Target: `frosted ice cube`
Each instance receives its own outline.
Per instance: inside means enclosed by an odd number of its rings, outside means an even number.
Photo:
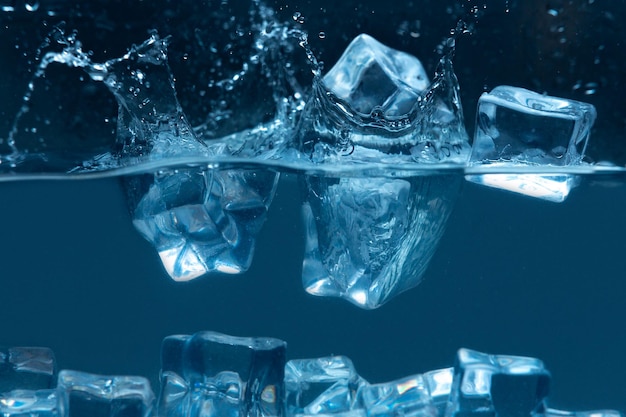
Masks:
[[[387,116],[396,116],[408,113],[415,105],[420,93],[429,86],[429,80],[424,68],[418,59],[406,53],[395,50],[382,44],[367,34],[360,34],[348,46],[339,60],[323,78],[325,86],[338,97],[346,102],[355,110],[361,113],[369,115],[376,108]]]
[[[133,376],[104,376],[74,371],[63,370],[59,373],[57,390],[61,401],[62,416],[67,417],[148,417],[153,409],[154,395],[146,378]]]
[[[364,414],[357,400],[357,390],[367,383],[356,372],[350,359],[343,356],[334,356],[314,359],[290,360],[285,367],[285,405],[288,416],[309,416],[331,415],[336,416],[344,413],[348,416]]]
[[[462,349],[458,351],[453,385],[446,414],[447,417],[488,416],[504,415],[522,417],[530,417],[532,412],[541,408],[549,392],[550,375],[540,360],[532,358],[503,355],[490,355],[466,349]]]
[[[363,386],[359,393],[368,417],[381,417],[401,415],[407,417],[438,417],[438,411],[432,399],[428,384],[423,375],[414,375],[394,381],[386,383]]]
[[[286,345],[283,341],[269,338],[244,338],[228,336],[213,332],[200,332],[191,336],[183,335],[167,337],[163,342],[161,379],[163,384],[159,401],[158,415],[171,417],[185,415],[192,417],[200,416],[241,417],[250,415],[263,416],[276,416],[281,414]]]
[[[433,176],[404,179],[375,178],[329,178],[312,176],[305,179],[309,194],[304,209],[307,236],[302,277],[305,290],[313,295],[342,297],[360,307],[370,309],[378,307],[396,295],[419,284],[442,234],[460,184],[460,179],[449,176]]]
[[[590,131],[596,117],[596,109],[590,104],[543,95],[525,89],[507,86],[498,86],[489,93],[485,93],[479,98],[475,134],[470,161],[472,165],[486,164],[495,167],[544,166],[566,166],[580,164],[584,155]],[[470,181],[556,202],[563,201],[578,181],[576,177],[571,175],[498,174],[467,176]]]
[[[181,169],[166,174],[127,180],[126,186],[129,194],[137,194],[133,223],[139,232],[156,247],[166,271],[175,281],[187,281],[213,271],[234,274],[246,271],[251,264],[256,236],[264,223],[269,205],[274,195],[279,175],[268,171],[244,170],[208,170]]]
[[[46,390],[17,390],[6,392],[0,394],[0,415],[4,417],[60,417],[57,391],[52,389]]]
[[[39,347],[13,347],[9,348],[0,348],[0,393],[15,390],[30,390],[45,389],[54,387],[56,383],[56,368],[54,354],[49,348]]]

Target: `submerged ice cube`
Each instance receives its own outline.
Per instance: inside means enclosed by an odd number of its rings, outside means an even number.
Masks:
[[[363,387],[359,393],[368,417],[378,417],[395,416],[400,415],[406,417],[438,417],[438,410],[432,399],[428,384],[423,375],[414,375],[391,382],[371,385]]]
[[[135,207],[133,223],[139,232],[154,245],[168,274],[176,281],[186,281],[214,271],[233,274],[246,271],[251,264],[256,237],[263,224],[278,181],[277,173],[260,170],[214,170],[180,169],[161,175],[138,177],[127,180],[126,185],[131,200],[138,200]]]
[[[460,349],[457,355],[454,379],[447,410],[446,417],[487,417],[500,416],[531,417],[533,412],[541,410],[548,394],[551,376],[540,360],[532,358],[503,355],[490,355],[466,349]]]
[[[543,95],[520,88],[505,86],[498,86],[489,93],[485,93],[479,98],[475,134],[471,157],[471,165],[488,164],[493,167],[564,166],[581,164],[587,144],[590,131],[596,117],[595,107],[590,104]],[[578,181],[577,177],[565,174],[549,175],[521,174],[502,174],[471,175],[466,178],[470,181],[556,202],[563,201]]]
[[[429,79],[420,61],[411,55],[389,48],[368,35],[362,33],[350,43],[339,60],[323,78],[325,86],[339,98],[347,103],[354,109],[363,114],[370,115],[375,108],[387,116],[398,116],[406,114],[415,106],[420,93],[429,86]]]
[[[18,347],[4,348],[0,347],[0,393],[18,389],[23,390],[34,390],[52,388],[56,385],[56,368],[54,354],[49,348],[39,347]]]
[[[186,335],[170,336],[165,339],[162,346],[161,392],[158,404],[158,415],[165,417],[177,417],[181,415],[192,417],[217,417],[278,416],[282,415],[283,382],[286,351],[286,344],[280,340],[268,338],[244,338],[228,336],[213,332],[201,332],[190,336]]]
[[[350,359],[343,356],[334,356],[313,359],[290,360],[285,366],[285,407],[288,416],[319,416],[336,415],[357,416],[364,415],[362,408],[358,403],[357,394],[359,388],[367,383],[356,372]]]
[[[396,295],[419,284],[442,235],[461,181],[453,176],[432,176],[403,179],[375,178],[331,178],[308,176],[306,182],[309,193],[304,210],[307,237],[302,277],[305,290],[313,295],[340,297],[344,298],[360,307],[370,309],[378,307]]]
[[[4,417],[61,417],[57,392],[58,391],[53,389],[37,390],[23,390],[21,389],[8,392],[0,393],[0,415]]]
[[[147,378],[131,376],[103,376],[81,372],[64,370],[59,373],[58,384],[58,394],[61,400],[62,417],[150,417],[153,408],[154,396]]]

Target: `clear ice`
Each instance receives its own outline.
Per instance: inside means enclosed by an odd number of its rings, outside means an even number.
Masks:
[[[569,166],[582,164],[590,132],[596,118],[596,111],[593,105],[581,102],[543,95],[517,87],[499,86],[480,97],[478,104],[476,128],[470,164],[488,164],[494,168],[517,166]],[[511,174],[502,173],[466,177],[470,181],[556,202],[563,202],[572,188],[576,186],[579,180],[576,176],[563,174],[549,175],[525,174]]]
[[[186,335],[168,336],[162,343],[161,393],[158,404],[158,415],[170,417],[184,416],[195,417],[222,417],[255,416],[259,417],[278,416],[282,414],[282,401],[284,390],[284,378],[286,355],[286,343],[277,339],[267,338],[245,338],[228,336],[213,332],[201,332],[190,336]]]
[[[610,410],[575,412],[552,409],[547,406],[551,377],[541,361],[534,358],[504,355],[492,355],[466,349],[459,350],[454,367],[434,370],[382,383],[369,383],[358,374],[349,358],[342,356],[286,360],[286,342],[271,338],[242,338],[206,331],[190,335],[176,335],[165,338],[162,344],[161,385],[157,404],[154,408],[154,395],[146,378],[129,376],[103,376],[74,371],[62,370],[51,388],[34,387],[25,380],[25,386],[15,386],[9,391],[0,391],[0,414],[4,417],[245,417],[277,416],[294,417],[381,417],[386,416],[427,417],[474,417],[497,416],[528,417],[622,417],[621,412]],[[0,374],[0,384],[4,383],[6,376]]]

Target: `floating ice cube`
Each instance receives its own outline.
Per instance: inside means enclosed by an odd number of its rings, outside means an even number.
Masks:
[[[489,164],[493,168],[536,166],[567,166],[580,164],[584,155],[590,131],[596,116],[595,108],[591,104],[542,95],[525,89],[507,86],[498,86],[489,93],[485,93],[479,98],[475,134],[471,157],[471,165]],[[556,202],[562,202],[579,180],[573,175],[496,174],[467,176],[470,181]]]
[[[459,96],[459,87],[448,56],[442,58],[435,79],[430,83],[423,66],[418,59],[406,53],[386,47],[368,35],[359,35],[348,46],[339,60],[323,78],[315,78],[313,93],[303,113],[297,135],[298,147],[316,163],[337,164],[363,163],[384,164],[425,163],[465,163],[469,155],[469,145],[463,122],[463,117]]]
[[[288,416],[299,416],[342,415],[351,416],[363,415],[362,407],[357,403],[357,390],[367,383],[356,372],[350,359],[342,356],[333,356],[314,359],[290,360],[285,366],[285,408]]]
[[[142,377],[126,376],[104,376],[80,372],[63,370],[59,374],[57,390],[61,401],[61,416],[66,417],[149,417],[153,408],[154,396],[148,380]]]
[[[193,417],[215,417],[277,416],[281,415],[282,405],[286,344],[280,340],[268,338],[243,338],[228,336],[213,332],[200,332],[191,336],[183,335],[167,337],[163,342],[161,375],[162,385],[158,406],[158,412],[160,416],[176,417],[182,415]]]
[[[56,390],[49,389],[47,390],[16,390],[8,392],[0,393],[0,415],[4,417],[60,417],[58,396]]]
[[[348,103],[352,108],[361,113],[368,115],[377,107],[385,116],[397,116],[406,114],[415,106],[420,93],[428,87],[430,82],[424,68],[418,59],[410,55],[385,46],[370,36],[362,33],[350,43],[339,60],[323,78],[325,86],[339,98]]]
[[[540,410],[549,391],[550,375],[540,360],[532,358],[502,355],[490,355],[466,349],[462,349],[458,351],[453,385],[446,414],[447,417],[490,416],[503,415],[521,417],[530,417],[534,411]]]
[[[321,296],[343,297],[360,307],[370,309],[378,307],[396,295],[419,284],[438,243],[457,194],[460,181],[452,176],[434,176],[404,179],[374,178],[330,178],[309,176],[306,180],[309,193],[304,209],[307,236],[303,266],[303,284],[307,292]]]
[[[56,385],[56,368],[54,354],[49,348],[39,347],[14,347],[10,348],[0,348],[0,393],[18,389],[23,390],[34,390],[52,388]]]

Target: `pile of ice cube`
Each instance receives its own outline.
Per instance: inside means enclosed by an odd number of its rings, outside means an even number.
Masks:
[[[385,416],[446,417],[524,417],[622,417],[618,411],[570,412],[551,409],[547,406],[551,377],[540,360],[526,357],[486,354],[466,349],[459,350],[453,367],[416,374],[385,383],[370,384],[359,376],[350,360],[342,355],[311,359],[287,360],[286,342],[271,338],[242,338],[206,331],[190,335],[176,335],[165,338],[162,345],[161,391],[156,402],[148,380],[142,377],[104,376],[65,370],[57,373],[53,354],[49,349],[20,347],[0,350],[0,416],[7,417],[267,417],[273,416],[300,417],[381,417]]]

